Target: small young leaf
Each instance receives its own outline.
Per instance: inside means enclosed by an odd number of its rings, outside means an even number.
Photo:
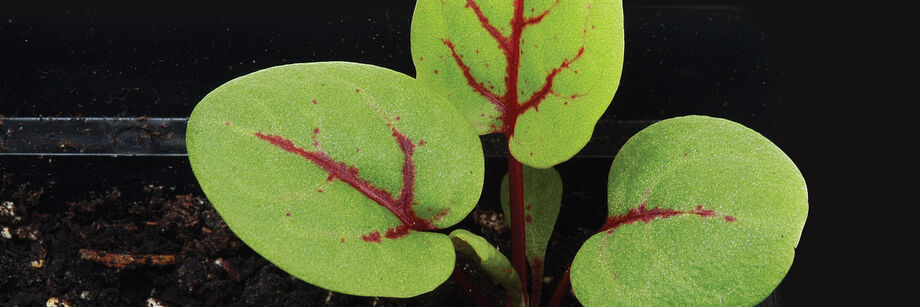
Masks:
[[[429,93],[428,89],[409,76],[376,66],[342,62],[279,65],[235,79],[210,92],[196,107],[189,120],[187,144],[191,165],[200,185],[226,223],[251,248],[287,272],[310,283],[350,295],[409,297],[430,291],[447,279],[454,268],[455,253],[447,235],[426,231],[448,227],[465,218],[479,199],[484,165],[480,140],[446,100]]]
[[[563,192],[563,184],[560,175],[554,168],[542,169],[536,169],[524,166],[522,170],[524,181],[524,197],[526,244],[526,253],[531,269],[531,287],[541,287],[545,255],[549,240],[559,213]],[[501,204],[506,220],[510,225],[510,207],[508,179],[507,173],[501,183]]]
[[[618,85],[622,67],[624,46],[622,5],[620,0],[578,0],[574,1],[546,0],[525,1],[521,0],[488,1],[478,0],[454,1],[420,0],[416,5],[411,28],[412,55],[418,78],[454,104],[479,134],[502,133],[508,135],[510,152],[523,164],[539,168],[546,168],[569,159],[587,143],[597,121],[609,105]]]
[[[523,299],[522,289],[519,276],[512,266],[509,260],[497,249],[484,238],[463,229],[457,229],[449,233],[456,251],[475,260],[480,266],[490,277],[495,284],[500,285],[505,288],[508,294],[512,299],[516,306],[520,305]]]
[[[688,116],[661,121],[639,132],[624,145],[616,157],[610,170],[608,220],[600,232],[589,239],[578,252],[571,268],[571,284],[578,299],[587,306],[608,305],[753,305],[762,301],[780,282],[789,268],[807,215],[807,192],[803,177],[791,160],[778,147],[756,132],[732,121],[701,116]]]

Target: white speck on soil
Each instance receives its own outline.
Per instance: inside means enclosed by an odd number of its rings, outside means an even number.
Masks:
[[[71,307],[71,306],[68,302],[64,301],[61,300],[55,297],[50,297],[46,302],[46,307]]]
[[[30,266],[33,268],[42,268],[44,265],[44,259],[40,259],[38,260],[34,260],[30,262]]]
[[[0,216],[4,216],[15,217],[14,204],[12,201],[3,201],[1,206],[0,204]]]
[[[0,230],[0,237],[2,237],[6,239],[11,239],[12,237],[10,230],[8,227],[3,227],[1,232]]]
[[[167,307],[166,305],[159,301],[154,298],[151,297],[146,300],[146,306],[149,307]]]

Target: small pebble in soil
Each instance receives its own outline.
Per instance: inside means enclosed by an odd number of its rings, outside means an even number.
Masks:
[[[10,230],[8,227],[3,227],[1,232],[0,230],[0,237],[2,237],[6,239],[11,239],[12,237],[12,233],[11,235]]]
[[[30,266],[33,268],[42,268],[44,265],[45,261],[44,259],[40,259],[38,260],[34,260],[30,262]]]
[[[16,222],[21,221],[21,217],[16,215],[14,203],[11,201],[3,201],[0,205],[0,217],[7,217],[4,219],[11,219]]]
[[[149,307],[165,307],[167,306],[158,300],[152,297],[151,297],[146,300],[146,306]]]
[[[3,201],[1,206],[0,204],[0,215],[7,216],[11,216],[9,217],[15,216],[14,208],[13,206],[13,202],[9,201]]]
[[[46,302],[46,307],[70,307],[71,305],[66,301],[61,300],[55,297],[50,297]]]
[[[27,226],[20,227],[14,230],[15,235],[19,238],[22,239],[34,241],[37,241],[39,237],[39,231],[35,226],[31,225],[25,225]]]

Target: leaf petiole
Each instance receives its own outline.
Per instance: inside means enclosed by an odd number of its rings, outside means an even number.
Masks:
[[[522,170],[522,165],[514,156],[509,153],[508,160],[508,168],[510,199],[512,250],[512,265],[519,275],[521,281],[522,291],[525,295],[525,306],[529,300],[526,298],[527,289],[526,284],[527,278],[526,253],[526,236],[525,229],[523,179]]]

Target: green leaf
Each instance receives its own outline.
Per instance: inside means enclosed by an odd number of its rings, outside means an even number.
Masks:
[[[521,305],[523,298],[522,288],[519,276],[512,266],[509,260],[497,248],[492,245],[484,238],[463,229],[457,229],[449,233],[456,251],[475,260],[495,284],[500,285],[504,288],[512,299],[515,306]]]
[[[508,0],[498,1],[455,1],[419,0],[416,5],[411,28],[412,55],[417,71],[417,78],[451,101],[480,134],[499,132],[508,135],[510,152],[522,163],[536,168],[546,168],[569,159],[587,143],[597,121],[609,105],[618,85],[622,68],[624,46],[622,5],[620,0],[534,1]]]
[[[578,299],[587,306],[612,305],[755,305],[769,295],[788,272],[807,214],[807,193],[804,179],[792,161],[777,147],[757,132],[731,121],[701,116],[688,116],[661,121],[639,132],[626,143],[613,161],[609,179],[609,219],[600,232],[589,239],[578,252],[571,268],[571,284]]]
[[[231,229],[252,249],[292,275],[317,286],[351,295],[409,297],[430,291],[447,279],[454,268],[455,253],[447,235],[425,231],[448,227],[462,220],[477,203],[482,185],[484,166],[480,140],[446,100],[431,94],[428,89],[409,76],[376,66],[343,62],[328,62],[276,66],[234,79],[211,92],[197,105],[189,119],[187,143],[191,166],[204,192]]]
[[[554,168],[542,169],[536,169],[524,166],[522,169],[524,196],[526,247],[526,254],[531,267],[532,285],[541,286],[542,282],[544,264],[546,249],[559,213],[563,192],[563,184],[560,175]],[[507,173],[501,183],[501,204],[506,220],[510,225],[510,196]]]

